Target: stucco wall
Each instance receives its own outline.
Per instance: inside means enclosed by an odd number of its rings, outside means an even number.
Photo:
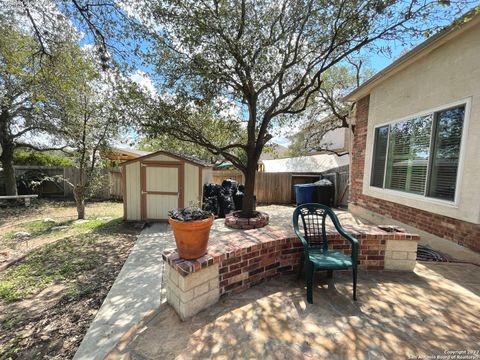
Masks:
[[[425,57],[396,74],[372,90],[370,98],[363,184],[363,194],[398,203],[415,208],[477,224],[480,224],[480,194],[478,190],[480,181],[480,38],[480,26],[476,26],[436,49]],[[369,187],[374,131],[375,126],[397,120],[432,109],[443,107],[463,99],[468,102],[464,127],[463,162],[460,166],[458,180],[459,191],[456,203],[450,203],[404,193]]]

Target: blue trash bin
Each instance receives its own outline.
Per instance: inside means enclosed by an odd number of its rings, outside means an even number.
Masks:
[[[316,184],[311,183],[309,184],[300,184],[294,185],[295,190],[296,204],[297,206],[302,204],[315,202],[315,193],[317,186]]]

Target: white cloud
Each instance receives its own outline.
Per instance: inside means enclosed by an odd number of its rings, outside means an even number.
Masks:
[[[142,90],[149,94],[153,97],[157,97],[157,92],[152,80],[151,79],[144,71],[140,70],[136,70],[134,73],[130,74],[130,79],[135,82],[140,86]]]

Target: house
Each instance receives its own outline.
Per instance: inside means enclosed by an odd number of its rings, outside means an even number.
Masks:
[[[346,96],[346,100],[357,103],[354,118],[355,130],[351,163],[351,187],[349,196],[349,211],[378,223],[389,223],[393,220],[406,229],[420,234],[423,242],[438,250],[468,260],[479,260],[480,247],[480,15],[471,13],[416,47]]]
[[[315,153],[312,153],[302,156],[291,157],[281,156],[274,158],[268,157],[263,154],[260,158],[258,169],[262,172],[281,172],[304,173],[321,173],[341,168],[347,168],[349,164],[349,133],[347,128],[338,128],[326,132],[322,137],[319,143],[319,147],[326,150]],[[287,151],[283,151],[284,156]]]
[[[270,160],[285,157],[287,152],[288,152],[288,148],[284,146],[279,144],[274,143],[272,144],[267,146],[264,150],[260,156],[260,161],[265,160]]]
[[[192,157],[165,151],[158,151],[121,163],[123,187],[124,220],[131,221],[138,221],[167,220],[169,211],[176,208],[183,208],[188,206],[201,204],[203,195],[203,185],[212,181],[212,166]]]
[[[280,172],[303,173],[320,173],[344,167],[348,167],[349,161],[348,153],[341,156],[333,153],[321,153],[319,154],[302,156],[279,159],[266,160],[262,160],[262,171],[271,173]]]

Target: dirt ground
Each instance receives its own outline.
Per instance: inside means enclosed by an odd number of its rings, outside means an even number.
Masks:
[[[0,208],[0,245],[5,249],[10,250],[5,244],[9,238],[6,234],[19,231],[26,227],[31,233],[29,248],[23,248],[14,254],[29,253],[24,259],[0,272],[0,359],[71,359],[96,314],[135,242],[137,231],[127,227],[120,218],[122,206],[120,203],[98,203],[87,206],[87,222],[74,223],[75,208],[73,203],[43,202],[29,209],[19,207],[11,209]],[[42,225],[45,218],[51,218],[58,224],[66,224],[67,228],[58,232]]]
[[[33,200],[30,207],[24,207],[20,201],[17,206],[8,206],[4,203],[0,204],[0,270],[3,264],[19,257],[40,246],[57,241],[59,239],[90,230],[96,224],[88,223],[74,223],[77,217],[74,201],[63,201]],[[94,220],[98,223],[121,217],[123,213],[123,204],[118,202],[96,202],[87,204],[86,215],[87,219]],[[15,236],[22,232],[30,233],[29,237]],[[64,229],[57,230],[60,226]]]

